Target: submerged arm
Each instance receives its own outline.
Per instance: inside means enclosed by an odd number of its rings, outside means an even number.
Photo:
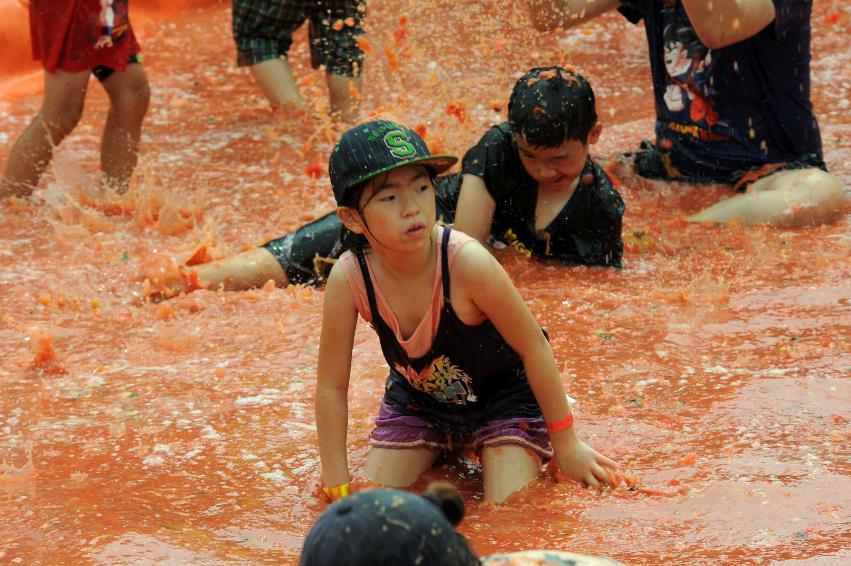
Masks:
[[[352,294],[341,265],[337,264],[332,270],[328,280],[324,298],[323,315],[317,371],[317,382],[315,404],[316,419],[323,483],[327,488],[350,482],[346,443],[348,412],[347,398],[353,341],[357,317],[357,312]]]

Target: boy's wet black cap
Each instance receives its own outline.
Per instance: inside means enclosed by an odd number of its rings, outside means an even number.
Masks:
[[[305,539],[300,560],[300,566],[408,566],[418,564],[433,566],[456,566],[479,565],[480,561],[471,551],[465,538],[457,532],[437,504],[425,497],[398,490],[381,488],[364,491],[338,501],[327,508],[320,516]]]
[[[510,129],[515,136],[522,136],[533,145],[541,147],[554,147],[568,140],[586,141],[591,130],[597,122],[595,95],[589,82],[573,69],[554,66],[534,68],[525,73],[515,84],[508,103],[508,120]]]
[[[457,157],[450,155],[431,155],[425,141],[413,130],[403,125],[385,119],[377,119],[354,127],[345,132],[331,154],[329,165],[329,174],[335,198],[338,204],[342,205],[346,194],[350,189],[376,176],[406,165],[419,164],[433,168],[436,173],[444,172],[458,161]]]

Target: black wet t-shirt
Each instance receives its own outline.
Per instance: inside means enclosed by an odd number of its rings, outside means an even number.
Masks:
[[[462,164],[462,172],[482,178],[496,204],[491,232],[493,237],[522,252],[541,258],[553,258],[567,263],[578,264],[621,267],[623,245],[621,234],[624,203],[605,171],[589,157],[581,174],[575,192],[556,217],[544,230],[535,230],[535,214],[538,184],[525,170],[507,124],[492,127],[465,155]]]

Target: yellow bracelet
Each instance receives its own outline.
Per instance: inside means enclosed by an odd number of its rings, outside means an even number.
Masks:
[[[348,482],[343,484],[331,487],[322,487],[325,494],[332,502],[347,496],[349,495],[350,485]]]

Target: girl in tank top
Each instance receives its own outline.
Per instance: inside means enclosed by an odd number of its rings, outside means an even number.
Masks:
[[[453,446],[467,445],[481,457],[485,500],[499,503],[538,476],[542,462],[552,458],[569,477],[595,489],[614,482],[616,464],[580,440],[573,426],[573,418],[548,341],[507,275],[490,253],[470,236],[436,225],[434,176],[452,166],[458,159],[445,155],[431,155],[422,139],[411,129],[385,120],[376,120],[348,130],[332,153],[329,169],[339,213],[347,232],[343,236],[348,248],[333,268],[326,287],[318,369],[316,412],[324,490],[332,500],[347,494],[350,480],[346,446],[348,405],[347,399],[353,340],[358,314],[376,330],[390,371],[365,466],[366,475],[377,484],[398,487],[408,486],[433,464],[440,452]]]

